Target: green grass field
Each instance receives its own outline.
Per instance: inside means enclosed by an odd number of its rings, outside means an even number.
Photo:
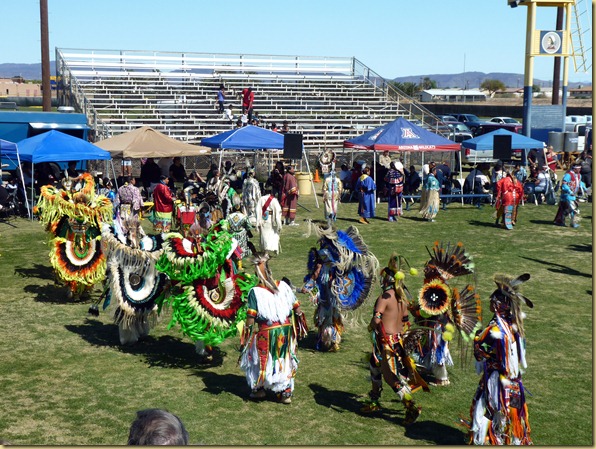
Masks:
[[[471,359],[450,369],[451,385],[415,395],[424,412],[417,423],[405,428],[400,424],[405,412],[388,387],[382,395],[383,410],[376,415],[361,415],[358,410],[370,387],[365,360],[371,348],[366,326],[380,288],[376,286],[369,300],[351,316],[340,353],[315,353],[313,332],[300,343],[295,395],[291,405],[249,401],[244,375],[237,365],[239,341],[233,338],[224,343],[214,365],[198,365],[193,343],[174,328],[167,330],[168,316],[163,316],[147,340],[131,347],[120,347],[111,307],[95,318],[86,315],[90,301],[67,301],[64,289],[55,286],[48,256],[47,237],[39,222],[19,219],[0,225],[0,439],[18,445],[117,445],[126,443],[129,427],[137,410],[152,407],[165,408],[178,415],[186,425],[193,444],[226,445],[383,445],[464,444],[465,433],[455,422],[467,414],[479,379]],[[581,203],[583,220],[579,229],[553,227],[556,206],[521,206],[516,230],[508,231],[494,227],[493,208],[454,204],[439,212],[435,224],[420,220],[415,209],[408,212],[395,224],[379,218],[368,225],[356,225],[383,267],[393,250],[403,254],[419,271],[428,258],[425,246],[431,247],[434,241],[463,242],[476,261],[477,285],[485,309],[483,322],[491,318],[486,302],[494,287],[491,279],[495,271],[514,275],[529,272],[533,277],[522,290],[536,305],[527,312],[528,368],[524,378],[534,443],[541,445],[593,445],[592,204]],[[298,209],[299,227],[282,229],[282,253],[270,263],[275,277],[287,276],[298,286],[305,274],[308,249],[315,244],[315,236],[305,237],[306,225],[302,219],[322,220],[323,212],[315,207],[313,196],[305,196],[299,202],[313,212]],[[341,205],[337,224],[342,230],[357,222],[356,203]],[[422,284],[422,276],[405,278],[411,291],[416,293]],[[309,317],[315,309],[304,294],[299,296]],[[386,217],[386,203],[379,204],[377,216]],[[452,346],[453,360],[459,360],[460,348]],[[99,286],[92,295],[100,295]]]

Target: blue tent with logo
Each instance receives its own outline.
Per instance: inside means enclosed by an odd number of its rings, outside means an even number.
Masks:
[[[344,141],[343,147],[356,149],[367,150],[424,152],[431,151],[456,151],[460,150],[460,144],[452,141],[446,138],[414,124],[403,118],[399,118],[394,121],[367,132],[360,136]]]

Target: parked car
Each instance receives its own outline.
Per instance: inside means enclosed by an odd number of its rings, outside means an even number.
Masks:
[[[450,115],[438,115],[439,120],[445,123],[449,123],[458,122],[458,121],[454,116]]]
[[[505,124],[517,124],[521,125],[521,123],[517,120],[513,118],[509,117],[494,117],[489,120],[489,122]]]
[[[471,131],[474,132],[476,128],[482,124],[487,122],[482,120],[477,116],[473,114],[448,114],[455,117],[457,121],[466,124]]]
[[[499,123],[489,122],[485,122],[476,128],[473,133],[474,137],[478,136],[494,131],[498,129],[505,129],[516,133],[521,134],[523,128],[521,124]]]

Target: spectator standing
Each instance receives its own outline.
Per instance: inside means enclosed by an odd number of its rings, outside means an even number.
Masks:
[[[287,120],[284,120],[280,132],[284,134],[285,134],[291,131],[289,129],[289,124]]]
[[[581,180],[584,184],[586,188],[591,187],[592,181],[592,153],[587,152],[581,162],[581,168],[580,170]]]
[[[143,205],[143,200],[139,190],[136,186],[136,182],[135,178],[126,175],[123,179],[123,185],[118,189],[114,203],[114,206],[117,210],[122,222],[126,222],[132,218],[137,218]]]
[[[173,445],[180,446],[189,444],[189,435],[180,419],[175,415],[165,410],[155,409],[145,409],[137,412],[137,415],[130,428],[128,440],[128,445],[147,445],[151,446],[168,445]]]
[[[368,224],[371,222],[367,219],[375,217],[375,205],[374,194],[376,190],[376,185],[374,181],[370,176],[370,167],[365,167],[362,174],[358,179],[355,185],[355,190],[359,192],[360,196],[358,210],[360,217],[359,223]]]
[[[162,175],[160,178],[160,182],[155,188],[153,192],[154,204],[154,208],[152,220],[154,228],[154,232],[158,234],[170,232],[172,220],[173,204],[174,199],[168,186],[169,178]]]
[[[160,169],[161,175],[165,176],[169,176],[169,171],[171,166],[173,162],[173,158],[169,158],[165,157],[167,158],[160,158],[157,163]]]
[[[558,157],[556,153],[555,154],[554,149],[552,145],[551,145],[547,147],[546,154],[546,161],[549,168],[553,173],[556,172],[557,166]]]
[[[174,182],[179,183],[183,183],[186,179],[186,172],[184,167],[182,164],[180,157],[174,157],[173,162],[169,169],[169,177],[173,179]]]
[[[271,194],[275,196],[281,204],[282,200],[284,176],[285,174],[285,170],[281,161],[277,161],[272,171],[267,183],[271,186]]]
[[[248,88],[243,90],[243,97],[242,101],[243,109],[243,114],[247,114],[247,123],[251,121],[253,112],[254,104],[254,93],[251,86]]]
[[[389,151],[387,150],[386,150],[380,155],[379,160],[379,164],[387,169],[389,169],[390,168],[391,158],[389,155]]]
[[[154,158],[148,158],[141,168],[140,178],[143,185],[148,194],[151,194],[156,185],[160,182],[161,170],[159,166],[155,161]]]
[[[405,173],[406,177],[405,186],[405,191],[407,195],[412,195],[416,193],[420,186],[422,181],[420,175],[416,170],[415,166],[411,165],[408,172]]]
[[[217,94],[218,110],[220,114],[224,113],[224,104],[226,96],[225,93],[225,88],[223,84],[222,83],[219,87]]]
[[[285,220],[285,224],[291,226],[299,226],[295,221],[299,194],[298,185],[295,175],[295,170],[293,166],[288,166],[287,170],[283,177],[282,200],[282,216]]]

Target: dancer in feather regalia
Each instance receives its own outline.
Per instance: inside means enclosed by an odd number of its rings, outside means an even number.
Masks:
[[[119,338],[122,345],[133,344],[147,335],[157,322],[157,307],[156,300],[165,293],[167,285],[167,279],[165,275],[157,271],[155,265],[162,252],[162,240],[161,235],[151,236],[145,236],[137,217],[130,217],[125,224],[121,224],[121,217],[115,220],[113,226],[102,224],[102,247],[107,259],[107,282],[103,310],[107,308],[113,300],[116,305],[114,320],[119,329]],[[89,311],[93,315],[99,315],[98,304],[93,304]]]
[[[408,341],[412,336],[416,339],[415,331],[409,331],[408,300],[409,293],[403,281],[405,275],[400,266],[402,261],[407,262],[403,257],[394,253],[391,257],[387,266],[381,272],[381,287],[383,291],[376,301],[372,318],[368,328],[373,340],[373,349],[370,359],[369,367],[371,376],[372,388],[369,394],[369,402],[360,410],[366,414],[380,410],[379,400],[383,389],[383,379],[397,395],[404,405],[406,412],[404,422],[405,426],[412,423],[420,416],[420,409],[415,403],[412,397],[412,393],[421,389],[429,391],[427,384],[418,373],[407,349],[411,345]],[[410,274],[417,275],[416,269],[410,269]]]
[[[50,261],[59,281],[67,286],[69,298],[78,298],[83,294],[88,294],[94,285],[105,278],[106,260],[101,250],[101,223],[112,223],[113,207],[111,201],[105,196],[95,194],[94,181],[92,175],[85,173],[74,179],[72,184],[78,187],[79,191],[60,190],[50,185],[41,187],[41,195],[35,210],[40,220],[50,234]]]
[[[379,263],[375,256],[368,249],[355,226],[350,226],[347,231],[335,230],[330,227],[322,227],[312,224],[319,239],[319,249],[311,248],[309,253],[307,265],[309,273],[304,279],[303,293],[308,293],[316,307],[314,322],[318,330],[316,349],[323,351],[338,351],[344,326],[344,318],[341,311],[356,310],[369,296],[373,282],[376,277]]]
[[[416,324],[428,329],[421,345],[414,355],[417,364],[424,370],[433,374],[435,385],[442,386],[449,384],[447,366],[454,365],[449,349],[449,343],[457,330],[464,341],[470,341],[481,320],[480,298],[476,293],[474,279],[462,286],[458,282],[460,277],[466,280],[474,274],[474,265],[469,254],[465,250],[461,242],[454,245],[435,242],[430,254],[431,258],[426,264],[424,270],[425,275],[424,284],[420,291],[417,304],[412,304],[410,309],[414,316]]]
[[[246,323],[243,329],[241,344],[243,348],[239,359],[240,367],[245,371],[247,382],[251,389],[250,398],[256,400],[265,399],[267,390],[275,394],[278,401],[286,404],[290,404],[294,386],[294,379],[299,363],[296,353],[297,339],[305,337],[308,331],[305,318],[291,286],[285,280],[275,281],[268,266],[269,254],[261,253],[252,257],[259,283],[250,290],[248,297],[248,307]]]
[[[159,310],[166,305],[172,306],[172,318],[168,327],[172,327],[176,324],[180,325],[181,331],[195,342],[197,352],[204,362],[212,361],[212,345],[218,345],[228,337],[236,335],[238,323],[246,318],[246,294],[257,282],[254,276],[239,272],[231,257],[238,245],[229,230],[228,223],[223,220],[212,227],[206,236],[185,237],[177,233],[169,233],[164,236],[163,252],[156,265],[158,270],[166,274],[173,284],[171,293],[158,301]]]
[[[530,279],[530,274],[524,274],[516,278],[498,274],[494,278],[497,288],[490,297],[490,310],[495,314],[485,329],[478,332],[474,340],[474,354],[477,360],[477,371],[482,374],[478,388],[474,396],[470,412],[471,420],[462,422],[470,431],[470,443],[476,444],[507,445],[527,445],[531,444],[529,419],[524,387],[522,381],[522,373],[526,366],[526,348],[521,303],[533,309],[533,303],[519,292],[521,284]]]

